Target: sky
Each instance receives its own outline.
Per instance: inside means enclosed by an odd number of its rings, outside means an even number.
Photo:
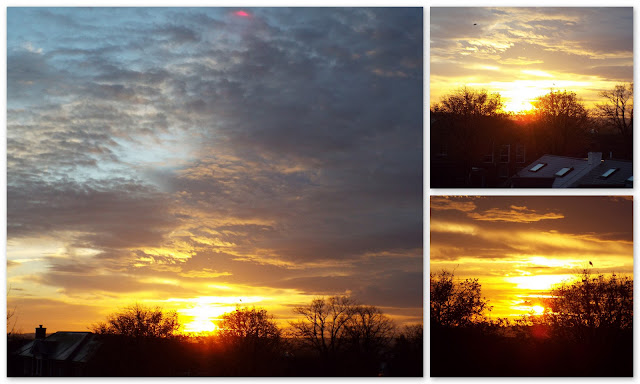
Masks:
[[[463,86],[500,93],[505,102],[505,111],[516,112],[530,110],[532,100],[553,90],[575,92],[589,108],[603,100],[599,95],[600,91],[612,89],[618,84],[633,82],[633,7],[601,8],[560,7],[530,8],[431,7],[430,13],[430,104],[440,101],[442,97]]]
[[[569,283],[585,269],[597,273],[633,276],[633,198],[625,196],[486,196],[480,197],[430,196],[430,271],[437,274],[443,270],[454,272],[456,279],[477,278],[482,288],[482,294],[493,308],[488,314],[493,317],[517,317],[543,307],[541,301],[553,287],[563,282]]]
[[[291,308],[308,303],[315,297],[346,294],[365,304],[377,306],[401,324],[423,321],[423,8],[7,8],[7,307],[17,309],[16,331],[30,332],[41,323],[51,331],[79,331],[134,302],[177,311],[187,331],[212,330],[212,319],[241,305],[267,308],[282,323],[295,317]]]

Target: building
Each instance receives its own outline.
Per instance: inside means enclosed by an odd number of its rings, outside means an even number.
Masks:
[[[19,349],[16,354],[21,364],[23,376],[86,376],[87,364],[97,351],[101,344],[96,335],[90,332],[57,332],[47,337],[45,328],[41,325],[36,330],[36,338]]]
[[[632,187],[633,179],[632,162],[619,160],[602,160],[602,152],[589,152],[587,158],[578,158],[550,155],[544,155],[520,170],[508,180],[506,186],[513,188],[592,188],[615,187],[619,188]]]
[[[575,186],[581,188],[633,188],[633,163],[630,161],[615,160],[609,159],[601,162],[601,164],[594,168],[580,179]]]

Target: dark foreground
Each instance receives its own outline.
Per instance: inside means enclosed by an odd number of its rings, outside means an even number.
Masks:
[[[67,354],[63,337],[49,337],[47,342],[34,347],[33,339],[10,339],[8,343],[7,367],[9,376],[91,376],[95,377],[116,376],[126,377],[139,376],[234,376],[239,377],[254,376],[289,377],[342,376],[423,376],[422,339],[412,340],[397,338],[388,349],[371,354],[365,351],[343,350],[324,355],[300,346],[292,339],[277,349],[263,350],[256,348],[239,348],[221,344],[212,339],[140,339],[110,335],[87,335],[62,335],[68,338],[83,337],[83,343],[71,340],[79,346]],[[38,360],[30,355],[33,351],[38,355]]]
[[[534,331],[525,336],[512,334],[507,336],[475,329],[431,328],[431,338],[430,369],[432,377],[619,377],[633,377],[633,330],[612,333],[598,330],[581,341],[549,337],[543,329],[536,336]]]

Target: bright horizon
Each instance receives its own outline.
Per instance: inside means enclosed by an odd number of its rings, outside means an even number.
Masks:
[[[486,196],[482,197],[432,196],[430,200],[430,269],[432,274],[444,270],[453,271],[456,279],[478,278],[483,294],[494,308],[488,314],[492,317],[516,318],[531,312],[539,314],[542,300],[557,283],[570,282],[585,269],[606,274],[616,273],[620,276],[633,276],[633,202],[631,197],[573,196]]]
[[[68,8],[8,7],[7,14],[7,270],[8,308],[16,308],[16,331],[31,333],[40,323],[50,331],[80,331],[133,303],[176,311],[186,331],[213,330],[213,320],[239,306],[266,308],[283,325],[295,317],[292,309],[321,296],[347,295],[364,304],[377,306],[401,325],[423,322],[423,286],[423,8]]]
[[[507,112],[526,112],[532,108],[531,101],[553,90],[575,92],[589,109],[602,100],[598,93],[633,81],[633,8],[628,7],[608,8],[531,8],[431,7],[430,12],[430,105],[439,102],[442,97],[464,86],[500,93]]]

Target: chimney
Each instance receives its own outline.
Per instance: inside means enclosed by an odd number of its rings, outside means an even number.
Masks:
[[[597,165],[601,162],[602,158],[602,152],[588,152],[588,164],[591,165]]]
[[[38,329],[37,327],[35,330],[35,338],[38,339],[42,339],[46,338],[46,328],[43,328],[42,324],[41,326],[40,324]]]

